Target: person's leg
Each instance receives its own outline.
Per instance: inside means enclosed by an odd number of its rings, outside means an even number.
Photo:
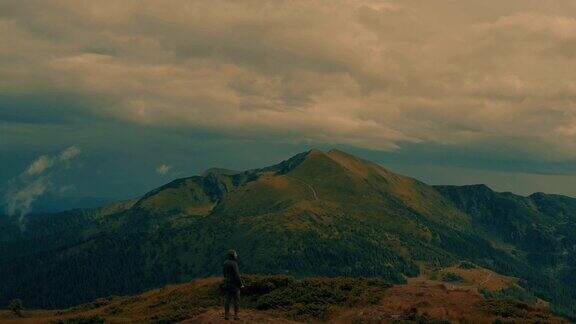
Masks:
[[[239,304],[240,294],[240,290],[236,290],[233,296],[234,315],[235,320],[236,319],[239,319]]]
[[[225,319],[228,319],[229,317],[229,312],[230,304],[232,297],[232,292],[227,290],[225,295],[226,295],[225,299],[224,308],[224,315]]]

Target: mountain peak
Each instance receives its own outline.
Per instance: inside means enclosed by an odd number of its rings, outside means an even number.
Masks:
[[[325,155],[326,153],[321,150],[314,148],[306,152],[306,155],[310,156],[321,155]]]
[[[331,148],[328,152],[328,154],[334,153],[338,153],[349,154],[341,150],[334,148],[332,150]]]

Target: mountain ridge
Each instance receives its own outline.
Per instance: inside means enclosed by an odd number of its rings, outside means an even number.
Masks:
[[[236,172],[212,172],[175,180],[149,192],[135,202],[129,202],[107,210],[73,211],[46,218],[35,217],[27,237],[6,240],[0,247],[5,256],[0,259],[0,278],[13,278],[12,282],[0,281],[0,287],[5,293],[0,301],[22,296],[32,304],[47,307],[69,305],[106,295],[133,293],[170,283],[175,283],[219,273],[222,254],[232,246],[240,252],[244,270],[251,273],[281,273],[299,276],[330,276],[381,277],[393,283],[402,283],[420,273],[422,264],[445,267],[466,260],[503,274],[521,278],[524,286],[555,305],[565,314],[572,314],[571,301],[576,301],[569,278],[576,265],[571,258],[576,255],[576,244],[572,230],[576,229],[576,200],[550,195],[527,197],[495,192],[486,186],[430,186],[418,180],[396,174],[374,163],[337,150],[326,151],[310,150],[268,167]],[[76,285],[63,283],[64,279],[83,283]],[[33,296],[27,292],[35,289],[44,292]]]

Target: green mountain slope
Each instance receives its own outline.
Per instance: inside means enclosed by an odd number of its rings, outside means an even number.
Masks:
[[[528,198],[496,193],[485,187],[432,187],[413,179],[395,174],[375,164],[339,151],[324,152],[312,150],[270,167],[240,172],[213,170],[202,175],[176,180],[149,193],[137,201],[104,209],[84,211],[80,210],[43,217],[21,234],[6,237],[1,244],[0,273],[0,282],[0,303],[18,297],[35,307],[61,307],[108,295],[133,293],[166,284],[219,274],[223,255],[230,247],[240,251],[242,270],[253,273],[280,273],[298,276],[376,276],[394,282],[404,282],[406,277],[418,275],[420,265],[449,266],[461,260],[468,260],[501,273],[522,278],[537,294],[554,301],[566,314],[576,297],[561,289],[574,270],[574,234],[576,202],[569,198],[539,194]]]
[[[576,309],[576,283],[573,279],[576,275],[576,199],[563,196],[538,193],[525,197],[507,193],[497,193],[482,185],[461,187],[447,186],[436,187],[443,195],[452,201],[454,206],[471,216],[476,228],[483,230],[492,241],[527,264],[515,275],[526,279],[526,285],[539,292],[542,298],[553,301],[554,306],[561,312],[574,316]]]

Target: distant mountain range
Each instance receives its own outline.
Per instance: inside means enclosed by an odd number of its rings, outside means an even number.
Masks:
[[[552,310],[574,317],[576,313],[576,199],[557,195],[535,194],[528,197],[495,192],[483,185],[463,186],[430,186],[411,178],[395,174],[378,165],[337,150],[326,152],[311,150],[269,167],[241,172],[212,169],[201,175],[175,180],[148,193],[138,200],[114,203],[103,207],[32,216],[23,232],[7,217],[0,218],[0,305],[14,298],[22,298],[28,305],[36,307],[62,307],[113,294],[133,294],[153,287],[219,274],[223,256],[230,247],[239,250],[242,270],[249,273],[319,276],[381,277],[393,283],[405,282],[406,278],[418,275],[423,267],[444,267],[467,261],[502,274],[520,278],[520,284],[537,296],[552,303]]]
[[[95,208],[114,202],[115,199],[102,197],[79,197],[55,195],[47,195],[39,197],[32,205],[29,213],[55,213],[73,209],[88,208]],[[0,212],[6,211],[7,207],[0,204]]]

